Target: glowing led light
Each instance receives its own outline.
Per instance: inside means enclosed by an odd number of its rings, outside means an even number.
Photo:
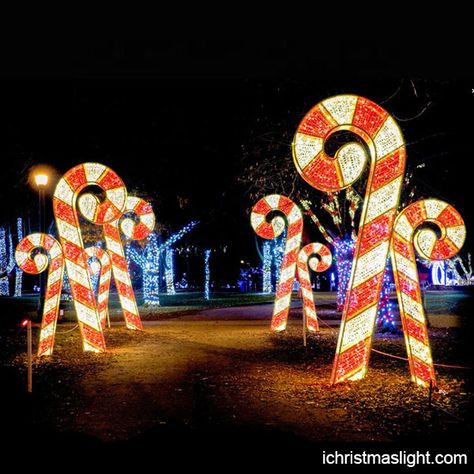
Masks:
[[[272,275],[271,269],[272,265],[272,255],[271,242],[265,241],[263,245],[263,252],[262,275],[262,292],[267,294],[272,292],[272,283],[271,279]]]
[[[167,293],[173,295],[176,293],[174,283],[174,271],[173,258],[174,254],[173,249],[167,248],[165,251],[165,278],[167,289]]]
[[[126,189],[122,181],[115,172],[105,166],[94,163],[85,163],[76,166],[67,172],[59,181],[53,196],[53,207],[60,241],[63,249],[70,287],[82,337],[84,351],[105,352],[105,343],[97,305],[88,268],[87,259],[79,225],[78,207],[82,214],[94,224],[103,225],[109,221],[116,220],[122,215],[126,202]],[[99,186],[105,193],[105,200],[100,203],[95,196],[88,194],[79,195],[83,189],[91,185]],[[95,172],[101,169],[101,174]]]
[[[34,179],[37,186],[46,186],[48,182],[48,175],[41,173],[39,173],[34,176]]]
[[[274,211],[279,211],[286,218],[286,241],[284,254],[281,265],[280,276],[276,293],[273,315],[271,325],[272,330],[277,331],[281,331],[286,328],[292,291],[296,272],[296,262],[300,248],[303,226],[303,217],[297,205],[287,197],[280,195],[269,195],[258,201],[253,208],[251,214],[251,224],[257,234],[261,237],[267,239],[274,239],[283,233],[285,227],[280,224],[285,221],[281,216],[276,216],[269,222],[267,222],[267,215]]]
[[[17,264],[23,271],[32,274],[38,274],[49,268],[47,282],[41,327],[40,338],[38,349],[38,356],[51,355],[53,351],[55,334],[63,279],[64,267],[64,260],[62,250],[58,241],[49,235],[37,233],[28,236],[21,240],[17,246],[15,256]],[[49,258],[34,258],[33,251],[40,249],[48,253]],[[45,257],[42,253],[35,256],[41,255]]]
[[[160,276],[160,258],[163,253],[166,255],[166,251],[193,229],[199,223],[196,221],[191,221],[177,232],[169,237],[164,244],[159,245],[157,236],[154,232],[149,235],[147,244],[141,252],[138,251],[129,244],[126,247],[126,255],[128,266],[132,260],[142,270],[142,275],[144,302],[147,306],[159,306],[159,294],[161,277]]]
[[[112,266],[112,271],[127,328],[134,330],[142,330],[142,325],[137,306],[131,280],[125,255],[125,250],[120,232],[120,228],[127,238],[133,240],[142,240],[148,237],[153,231],[155,224],[155,218],[151,205],[142,199],[132,196],[128,196],[125,201],[125,205],[123,209],[123,214],[111,222],[104,222],[104,235],[107,248],[111,258]],[[117,196],[120,198],[122,194],[118,192]]]
[[[209,300],[210,298],[210,266],[209,262],[211,253],[211,250],[208,249],[204,251],[204,257],[205,273],[204,294],[204,299]]]
[[[108,309],[109,291],[111,279],[111,262],[108,252],[99,246],[86,247],[86,253],[89,258],[88,261],[91,277],[97,281],[93,286],[97,301],[99,314],[102,328],[105,328],[106,322],[108,318]]]
[[[357,96],[343,95],[327,99],[311,109],[299,125],[293,144],[293,155],[296,167],[301,176],[314,188],[329,192],[339,191],[351,185],[361,174],[368,158],[364,147],[358,143],[347,144],[337,151],[334,158],[327,155],[324,148],[324,142],[337,130],[348,130],[359,136],[366,144],[371,164],[367,190],[361,215],[350,278],[346,295],[332,378],[333,383],[349,379],[353,380],[362,377],[367,369],[376,311],[367,312],[362,327],[370,327],[369,332],[363,331],[357,332],[357,337],[345,329],[351,319],[373,307],[377,308],[388,252],[388,247],[400,193],[405,164],[405,151],[403,137],[396,123],[384,109],[369,100]],[[303,134],[323,140],[323,147],[310,161],[307,156],[300,156],[296,144]],[[379,224],[384,219],[384,225]]]
[[[22,286],[23,272],[17,264],[15,271],[15,286],[14,297],[22,297]],[[20,216],[17,220],[17,241],[19,244],[23,238],[23,222]]]
[[[326,270],[331,266],[332,260],[332,255],[329,249],[325,246],[319,243],[313,243],[307,245],[301,249],[298,255],[298,260],[297,264],[298,272],[298,278],[300,282],[303,299],[303,310],[307,329],[312,332],[319,332],[319,327],[311,282],[309,272],[309,267],[315,272],[322,272]]]
[[[406,346],[412,378],[417,384],[427,386],[430,381],[436,383],[430,349],[427,326],[423,308],[415,256],[415,248],[422,258],[429,260],[442,260],[451,258],[459,251],[464,242],[465,228],[462,218],[452,206],[444,202],[433,199],[417,201],[404,209],[396,219],[391,244],[391,254],[401,318],[404,330]],[[432,237],[434,233],[431,229],[416,230],[426,222],[430,222],[438,226],[441,231],[441,238],[433,241]],[[447,231],[452,227],[460,230],[461,238],[453,240]],[[407,221],[412,231],[408,235],[406,231]]]

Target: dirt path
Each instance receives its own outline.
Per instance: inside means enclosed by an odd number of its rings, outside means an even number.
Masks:
[[[114,344],[113,337],[109,346],[114,355],[112,362],[103,370],[85,377],[81,381],[86,400],[84,407],[75,419],[75,430],[107,440],[114,440],[133,437],[154,427],[178,420],[185,425],[200,430],[208,426],[232,424],[269,426],[310,438],[329,439],[337,434],[341,439],[341,430],[348,415],[344,410],[318,408],[316,404],[301,404],[300,400],[287,398],[289,384],[294,384],[296,374],[301,385],[306,386],[309,381],[308,375],[291,373],[296,369],[288,363],[281,367],[281,361],[273,360],[270,355],[275,349],[266,324],[251,322],[164,322],[147,326],[146,337],[134,337],[133,343],[123,347]],[[359,437],[358,433],[349,432],[348,439]],[[369,428],[361,439],[371,438]]]

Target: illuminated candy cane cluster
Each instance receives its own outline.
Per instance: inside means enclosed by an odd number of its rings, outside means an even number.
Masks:
[[[47,266],[47,258],[42,254],[32,255],[34,248],[42,248],[49,253],[51,259],[40,344],[39,355],[52,354],[59,301],[62,283],[62,272],[66,269],[85,351],[102,352],[106,350],[103,329],[107,315],[108,296],[112,269],[128,329],[141,329],[142,326],[135,299],[121,241],[120,230],[130,239],[143,239],[153,230],[155,219],[151,206],[139,198],[127,196],[125,185],[116,173],[106,166],[96,163],[84,163],[73,168],[64,175],[58,183],[53,196],[53,206],[60,243],[51,237],[43,234],[33,234],[22,240],[17,249],[17,263],[24,271],[35,273],[43,271]],[[104,228],[104,234],[107,245],[107,251],[96,247],[85,249],[81,234],[79,212],[89,221]],[[89,262],[90,258],[97,258],[100,264],[100,275],[97,302],[92,286]],[[100,203],[97,197],[87,192],[90,186],[96,186],[102,189],[105,195],[104,201]],[[61,278],[58,277],[61,262]]]
[[[336,192],[349,187],[361,176],[369,155],[370,166],[364,203],[361,215],[350,280],[344,307],[332,376],[332,383],[363,378],[367,370],[382,281],[398,206],[406,160],[405,144],[401,131],[393,118],[381,107],[367,99],[351,95],[341,95],[324,100],[311,109],[299,125],[292,145],[295,164],[300,175],[313,187],[321,191]],[[465,229],[459,214],[449,205],[432,199],[411,206],[401,213],[397,220],[391,252],[412,376],[418,383],[425,384],[430,379],[435,381],[421,300],[412,242],[425,257],[433,259],[448,258],[458,251],[464,239]],[[325,145],[330,137],[338,131],[349,131],[357,135],[360,141],[344,144],[332,158],[325,152]],[[413,235],[414,229],[425,221],[437,223],[444,233],[438,242],[434,233],[425,229]],[[417,211],[418,220],[412,216]]]
[[[425,259],[438,261],[450,258],[457,254],[464,242],[466,234],[465,226],[462,218],[452,206],[442,201],[431,199],[426,199],[411,204],[400,213],[396,219],[391,244],[391,256],[400,310],[400,314],[404,332],[411,374],[413,380],[420,385],[428,385],[430,380],[435,384],[435,377],[428,336],[426,321],[422,303],[414,249]],[[430,229],[416,229],[426,222],[430,222],[438,226],[442,235],[438,240],[436,233]]]
[[[97,295],[97,301],[100,320],[102,328],[105,328],[108,312],[108,307],[109,293],[111,278],[111,261],[108,252],[104,249],[96,246],[92,246],[85,249],[88,258],[89,268],[91,276],[93,276],[99,273],[99,279]],[[94,265],[95,262],[98,265]]]
[[[272,330],[277,331],[282,331],[286,328],[288,317],[292,291],[296,270],[296,264],[301,242],[303,226],[303,217],[301,212],[297,205],[287,197],[275,194],[267,196],[258,201],[253,208],[251,214],[251,224],[256,233],[261,237],[267,239],[273,239],[281,235],[287,225],[287,236],[284,255],[282,261],[279,281],[276,293],[273,315],[271,325]],[[285,218],[279,215],[272,218],[270,223],[267,219],[271,213],[277,211],[285,216]]]
[[[85,163],[77,166],[68,171],[58,182],[53,199],[53,206],[57,228],[62,247],[74,305],[76,312],[82,337],[84,351],[103,352],[106,347],[98,309],[92,287],[85,250],[80,229],[78,207],[84,217],[94,224],[102,225],[108,222],[118,219],[122,214],[125,204],[127,195],[125,185],[115,172],[103,165],[96,163]],[[101,203],[96,196],[90,193],[80,194],[85,188],[95,185],[101,188],[105,193],[105,200]]]
[[[302,248],[299,253],[297,262],[298,276],[300,282],[303,299],[303,311],[305,316],[306,326],[310,332],[315,332],[319,331],[319,327],[314,300],[312,287],[309,272],[309,268],[315,272],[322,272],[326,270],[331,266],[332,260],[332,255],[329,249],[321,243],[311,243]]]
[[[40,335],[40,340],[38,350],[38,356],[51,355],[54,347],[54,340],[60,302],[60,296],[62,288],[64,268],[64,261],[62,249],[58,241],[52,237],[48,235],[40,233],[34,233],[22,239],[17,246],[15,254],[15,258],[18,265],[23,271],[32,274],[38,274],[43,272],[49,267]],[[40,250],[46,253],[39,253]]]
[[[127,328],[139,330],[142,326],[126,260],[124,247],[121,239],[120,230],[124,233],[126,237],[132,240],[141,240],[145,238],[153,231],[155,224],[155,216],[150,204],[139,198],[129,196],[126,201],[122,219],[117,219],[111,222],[104,224],[104,234],[107,248],[111,258],[113,275],[126,323]]]

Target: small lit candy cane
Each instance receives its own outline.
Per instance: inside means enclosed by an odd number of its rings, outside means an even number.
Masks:
[[[15,258],[18,265],[23,271],[32,274],[38,274],[44,271],[49,267],[43,312],[38,352],[38,356],[49,355],[53,353],[55,335],[63,281],[64,265],[64,260],[62,250],[58,241],[52,237],[48,235],[40,233],[34,233],[22,239],[16,247]],[[43,253],[38,253],[33,256],[35,250],[42,250],[49,255],[49,260],[47,255]]]
[[[87,257],[81,234],[77,205],[85,218],[95,224],[102,225],[107,222],[114,221],[122,215],[126,200],[127,194],[124,183],[116,173],[106,166],[96,163],[83,163],[72,168],[60,179],[55,190],[53,200],[53,207],[58,231],[64,256],[74,304],[78,319],[82,337],[84,351],[104,352],[106,347],[88,267]],[[105,200],[100,203],[97,197],[89,193],[79,195],[87,186],[99,186],[105,193]]]
[[[348,187],[362,175],[367,159],[367,148],[371,163],[365,198],[360,220],[359,229],[350,279],[344,307],[332,377],[332,383],[363,378],[367,369],[380,291],[389,249],[389,244],[403,180],[406,156],[403,136],[394,119],[382,108],[370,100],[352,95],[340,95],[320,102],[308,112],[298,127],[292,146],[294,159],[298,172],[314,188],[328,192],[336,192]],[[332,158],[325,151],[325,145],[330,136],[339,131],[349,131],[355,134],[365,143],[366,147],[356,141],[343,145]]]
[[[110,258],[106,250],[97,246],[91,246],[86,248],[86,253],[89,258],[88,259],[89,266],[91,277],[99,273],[99,279],[97,297],[98,309],[102,328],[105,328],[108,315],[108,305],[111,276],[111,263]]]
[[[401,317],[412,379],[420,385],[427,386],[430,380],[435,384],[435,376],[429,342],[426,322],[421,295],[414,249],[425,259],[433,261],[448,259],[458,253],[464,243],[466,231],[463,219],[453,207],[445,202],[434,199],[427,199],[413,203],[403,210],[396,218],[391,244],[391,255]],[[441,234],[439,239],[433,230],[425,228],[416,229],[427,222],[433,223],[439,227]]]
[[[120,233],[120,229],[126,237],[132,240],[140,240],[144,239],[153,231],[155,224],[155,216],[151,205],[142,199],[135,197],[129,196],[126,201],[123,217],[104,224],[104,233],[107,249],[111,259],[115,284],[118,292],[127,328],[137,330],[142,329],[142,325],[125,256],[125,252]]]
[[[272,330],[277,331],[282,331],[286,328],[293,286],[296,270],[296,262],[301,242],[303,226],[303,217],[301,212],[297,205],[291,200],[284,196],[275,194],[267,196],[259,200],[252,209],[251,218],[251,224],[256,233],[261,237],[267,239],[273,239],[281,235],[287,224],[287,237],[284,256],[282,262],[271,325]],[[271,222],[267,222],[267,217],[273,211],[280,211],[286,218],[286,223],[284,218],[280,216],[276,216],[272,218]]]
[[[298,274],[302,292],[303,300],[303,310],[307,329],[311,332],[315,332],[319,331],[319,327],[309,272],[309,267],[315,272],[322,272],[326,270],[331,266],[332,260],[332,255],[330,251],[325,245],[318,243],[311,243],[302,248],[299,253],[297,262]]]

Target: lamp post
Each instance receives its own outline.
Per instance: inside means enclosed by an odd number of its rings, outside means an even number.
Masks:
[[[34,176],[34,180],[36,185],[38,189],[39,202],[38,209],[39,231],[41,234],[46,230],[44,229],[45,225],[45,195],[44,191],[48,183],[48,175],[44,173],[36,173]],[[45,291],[44,284],[44,273],[39,273],[39,287],[40,289],[39,294],[38,315],[40,318],[42,313],[44,302],[44,295]]]

